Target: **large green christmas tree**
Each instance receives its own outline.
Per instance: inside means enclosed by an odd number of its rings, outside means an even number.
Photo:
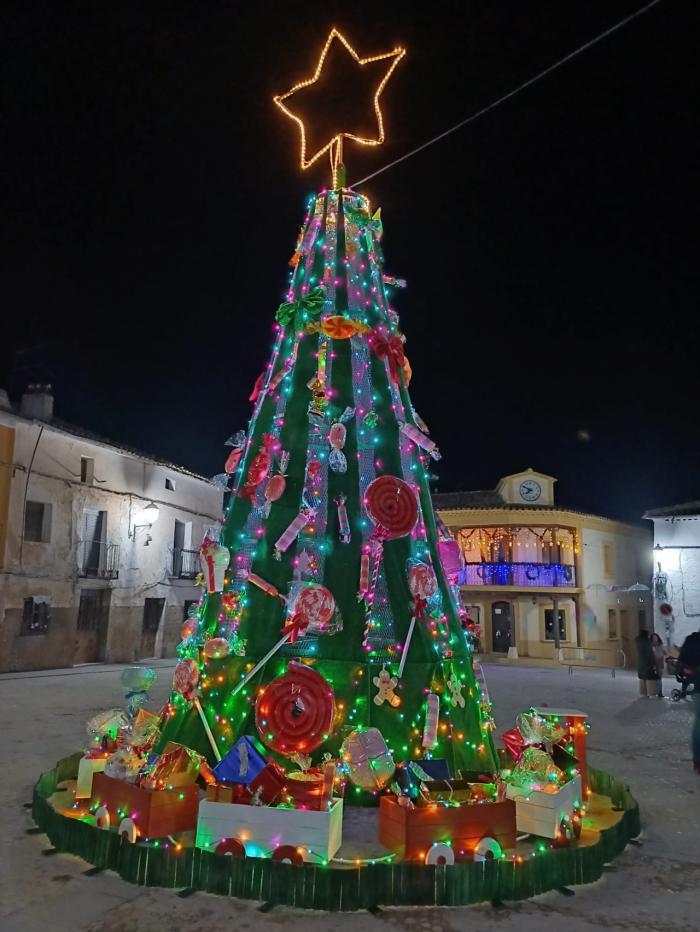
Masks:
[[[410,371],[404,352],[404,338],[390,297],[397,281],[384,273],[382,220],[363,196],[343,186],[341,177],[336,187],[312,197],[294,252],[287,299],[276,311],[276,337],[270,359],[252,394],[253,409],[246,433],[234,439],[226,470],[232,475],[232,492],[218,540],[205,541],[203,554],[207,591],[179,649],[181,660],[164,735],[206,754],[212,762],[242,735],[258,735],[280,761],[296,749],[278,733],[286,721],[299,740],[297,750],[336,756],[344,739],[354,730],[375,726],[381,732],[397,762],[428,757],[447,759],[454,775],[461,769],[491,772],[496,768],[487,712],[473,674],[471,653],[461,627],[455,591],[443,566],[426,470],[434,445],[408,394]],[[322,696],[308,695],[278,716],[255,714],[269,683],[286,672],[290,659],[316,670],[329,687]],[[317,734],[328,708],[313,708],[333,700],[332,723]],[[357,788],[347,801],[362,802],[369,798]],[[314,740],[304,741],[304,728]]]

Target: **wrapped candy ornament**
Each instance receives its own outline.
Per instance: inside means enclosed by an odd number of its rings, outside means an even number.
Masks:
[[[423,747],[427,749],[431,749],[435,747],[438,739],[437,736],[438,731],[440,702],[438,694],[430,693],[427,697],[426,701],[427,707],[422,743]]]
[[[441,455],[434,441],[415,426],[404,422],[399,422],[401,432],[416,444],[420,448],[429,454],[433,460],[437,460],[441,459]]]
[[[286,488],[286,477],[290,455],[288,451],[282,451],[280,455],[277,473],[268,480],[264,493],[265,501],[263,512],[266,517],[269,515],[272,503],[278,500],[283,495]]]
[[[346,544],[351,542],[351,532],[347,513],[346,502],[346,496],[342,494],[334,500],[337,507],[339,534],[340,541]]]
[[[281,554],[287,550],[296,539],[303,528],[311,521],[315,514],[315,510],[305,506],[298,514],[278,539],[275,545],[274,559],[281,560]]]
[[[330,450],[328,462],[332,471],[342,474],[347,471],[347,461],[343,451],[347,434],[345,423],[354,416],[354,408],[346,407],[345,411],[336,422],[332,424],[329,433],[329,440]]]
[[[254,503],[257,486],[267,477],[271,462],[271,453],[275,440],[273,434],[265,433],[262,437],[261,445],[255,457],[249,467],[245,483],[238,493],[239,498],[248,498],[252,505]]]
[[[234,434],[225,444],[232,447],[225,463],[224,469],[225,473],[230,474],[234,473],[237,469],[245,449],[246,435],[242,430]]]
[[[225,575],[229,564],[230,556],[229,549],[209,537],[205,537],[200,549],[200,556],[208,593],[221,592],[224,587]]]

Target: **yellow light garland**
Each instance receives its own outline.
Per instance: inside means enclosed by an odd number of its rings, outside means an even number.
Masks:
[[[344,137],[363,145],[374,146],[384,143],[385,137],[383,118],[379,103],[380,97],[397,64],[407,51],[403,48],[398,47],[388,52],[364,58],[360,57],[345,38],[337,29],[333,28],[328,37],[312,77],[299,82],[286,92],[273,97],[274,103],[289,117],[298,124],[301,135],[301,148],[300,167],[305,171],[324,154],[330,151],[331,164],[333,175],[333,188],[337,187],[339,165],[342,163],[342,142]],[[359,66],[386,59],[390,61],[389,67],[375,90],[373,101],[378,127],[378,136],[374,139],[343,131],[336,134],[308,159],[307,150],[306,131],[303,120],[282,103],[298,91],[315,83],[319,80],[327,54],[334,39],[338,39],[354,59]]]

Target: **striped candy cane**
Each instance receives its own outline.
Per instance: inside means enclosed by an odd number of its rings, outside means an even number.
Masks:
[[[423,748],[430,749],[435,747],[437,743],[437,735],[438,729],[440,700],[438,694],[430,693],[427,697],[427,707],[425,723],[422,741]]]

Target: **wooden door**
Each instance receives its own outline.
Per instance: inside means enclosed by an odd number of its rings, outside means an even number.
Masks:
[[[493,602],[491,615],[492,629],[492,652],[507,653],[511,645],[512,613],[512,605],[508,602],[503,601]]]
[[[82,589],[80,593],[80,599],[77,623],[74,664],[99,662],[104,661],[107,635],[111,591],[107,589]]]
[[[165,603],[165,598],[147,598],[145,600],[142,626],[141,641],[139,658],[151,658],[155,656],[155,649],[156,639]]]

